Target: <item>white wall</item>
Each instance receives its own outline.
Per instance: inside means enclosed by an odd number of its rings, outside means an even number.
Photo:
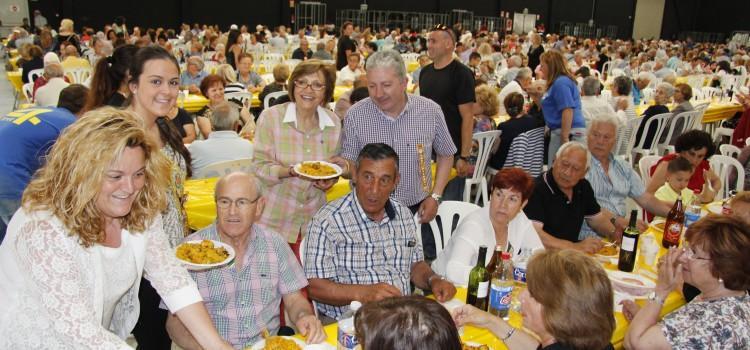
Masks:
[[[659,38],[661,34],[662,20],[664,14],[665,0],[636,0],[636,6],[633,30],[633,38],[637,39],[644,38]]]
[[[7,36],[14,26],[21,25],[23,17],[30,19],[27,0],[0,0],[0,21],[2,21],[2,26],[0,26],[0,35]],[[18,8],[18,12],[11,12],[11,6],[15,6]]]

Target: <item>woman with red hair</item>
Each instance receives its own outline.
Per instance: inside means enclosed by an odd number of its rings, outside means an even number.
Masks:
[[[534,187],[534,179],[521,168],[504,168],[497,173],[492,180],[490,201],[488,205],[469,214],[458,226],[444,249],[432,264],[433,270],[456,284],[466,284],[470,270],[476,265],[479,246],[495,247],[500,244],[505,252],[512,246],[513,255],[517,255],[522,249],[536,250],[545,248],[531,222],[522,210],[526,205]],[[485,265],[490,263],[493,254],[487,254]]]

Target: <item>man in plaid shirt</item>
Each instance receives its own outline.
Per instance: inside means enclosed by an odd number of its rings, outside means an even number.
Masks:
[[[250,174],[238,172],[223,176],[216,184],[215,196],[217,211],[216,223],[187,237],[185,241],[208,239],[227,243],[233,247],[236,253],[234,261],[228,265],[204,271],[189,271],[196,282],[214,324],[222,337],[236,348],[249,347],[260,340],[262,330],[266,329],[272,334],[276,334],[279,328],[279,303],[283,300],[289,319],[306,338],[308,343],[319,343],[326,339],[321,323],[316,317],[310,304],[300,291],[308,284],[299,264],[286,241],[276,233],[264,230],[252,223],[263,213],[264,200],[258,191],[254,177]],[[170,315],[167,321],[167,329],[173,341],[185,349],[198,349],[199,345],[176,316]]]
[[[317,212],[309,226],[304,247],[305,271],[310,283],[309,290],[310,297],[318,302],[318,310],[330,318],[337,318],[347,309],[343,306],[355,300],[365,303],[391,297],[409,294],[411,290],[410,281],[423,290],[431,289],[437,300],[443,302],[451,299],[456,293],[455,287],[432,270],[424,260],[416,224],[408,207],[390,198],[390,194],[396,189],[400,179],[399,168],[399,157],[393,148],[383,143],[370,143],[360,151],[352,177],[353,192],[326,205]]]

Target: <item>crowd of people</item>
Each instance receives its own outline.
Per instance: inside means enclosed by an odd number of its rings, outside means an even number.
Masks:
[[[699,76],[715,87],[732,92],[745,107],[730,141],[739,147],[746,178],[734,181],[750,184],[750,147],[744,144],[750,129],[750,98],[746,84],[750,61],[745,46],[684,41],[598,39],[535,33],[506,35],[439,25],[418,30],[363,28],[346,21],[336,33],[334,26],[308,26],[291,35],[283,25],[273,29],[232,25],[225,33],[217,26],[183,24],[179,29],[130,29],[122,17],[99,31],[87,27],[75,32],[73,20],[63,19],[57,32],[46,22],[14,30],[7,47],[18,47],[22,71],[44,68],[44,74],[34,82],[38,108],[13,112],[0,119],[0,303],[0,348],[126,348],[125,338],[132,333],[141,348],[168,349],[173,342],[185,349],[240,349],[260,341],[264,331],[288,335],[290,325],[310,343],[325,341],[323,326],[343,316],[352,300],[364,303],[354,320],[362,348],[461,349],[456,325],[472,324],[489,330],[512,349],[609,349],[615,323],[612,287],[604,269],[590,257],[608,241],[618,242],[628,224],[627,197],[653,216],[665,217],[678,196],[695,204],[711,203],[725,184],[708,162],[716,143],[706,131],[689,129],[668,137],[644,126],[656,114],[692,111],[694,90],[677,78]],[[642,308],[627,300],[622,311],[630,321],[623,345],[633,349],[702,347],[737,348],[750,344],[750,266],[743,263],[750,248],[750,192],[740,192],[729,203],[735,214],[705,217],[688,228],[683,246],[669,249],[659,263],[655,294]],[[519,295],[525,330],[468,305],[448,313],[434,301],[410,295],[415,287],[432,293],[439,303],[452,299],[477,260],[480,245],[534,252],[527,269],[527,288]],[[458,225],[444,249],[437,249],[429,225],[443,200],[461,200],[464,180],[473,175],[476,154],[473,133],[502,130],[489,163],[496,172],[489,183],[489,200]],[[193,233],[187,225],[184,184],[214,162],[252,158],[252,170],[223,175],[215,185],[216,222]],[[198,238],[227,242],[237,252],[232,264],[206,271],[186,271],[172,253],[177,244]],[[534,177],[525,169],[506,166],[515,139],[543,127],[547,132],[545,171]],[[622,154],[618,140],[631,134],[641,143],[662,142],[675,147],[648,170],[652,179],[646,184]],[[337,164],[351,184],[351,193],[329,202],[325,196],[339,178],[316,180],[294,171],[297,163],[322,159]],[[669,315],[659,317],[666,296],[684,285],[697,288],[699,295]],[[65,82],[65,65],[91,66],[89,86]],[[287,91],[266,108],[227,98],[241,92],[270,97],[278,91]],[[179,107],[184,89],[209,101],[195,116]],[[291,57],[266,69],[274,75],[271,82],[263,80],[255,63],[270,53]],[[655,102],[638,117],[634,108],[650,98]],[[416,56],[417,70],[408,73],[406,57]],[[642,118],[641,128],[626,130],[634,118]],[[349,90],[334,102],[336,86]],[[646,216],[637,227],[647,228]]]

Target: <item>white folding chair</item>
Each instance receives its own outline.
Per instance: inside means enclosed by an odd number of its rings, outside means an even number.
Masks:
[[[654,155],[648,155],[641,158],[638,165],[640,175],[644,184],[644,186],[648,186],[649,182],[650,182],[651,178],[650,170],[652,166],[658,162],[661,157]]]
[[[635,142],[635,135],[643,119],[642,117],[637,117],[635,118],[628,119],[626,125],[620,127],[618,133],[618,137],[616,149],[617,150],[617,154],[627,161],[631,161],[631,151],[634,146]]]
[[[29,82],[33,83],[36,79],[44,74],[44,69],[43,69],[39,68],[41,69],[36,69],[32,70],[27,73]]]
[[[661,113],[653,116],[647,120],[643,129],[640,139],[638,140],[638,144],[631,148],[631,165],[635,158],[635,154],[648,155],[654,154],[655,149],[658,142],[658,138],[666,124],[666,121],[673,113]],[[651,129],[655,130],[654,137],[650,145],[645,144],[647,136]],[[637,129],[632,132],[632,137],[637,137]],[[643,119],[642,117],[638,119]]]
[[[721,96],[722,92],[719,88],[716,88],[708,86],[704,86],[700,88],[705,99],[710,99],[714,97],[718,97]]]
[[[436,248],[436,256],[439,256],[455,229],[466,216],[475,210],[480,208],[478,205],[461,201],[444,201],[439,205],[436,216],[429,224],[432,230]]]
[[[726,198],[729,196],[729,192],[733,190],[740,191],[744,190],[744,180],[745,176],[743,166],[737,159],[722,155],[714,155],[709,159],[710,168],[717,174],[721,181],[721,189],[717,193],[715,199],[718,200]],[[735,183],[730,183],[730,178],[733,173],[736,174]]]
[[[219,64],[218,62],[209,60],[205,60],[204,63],[203,71],[204,71],[208,74],[215,74],[217,68]]]
[[[75,68],[65,71],[65,76],[67,76],[71,84],[83,84],[90,76],[92,72],[91,68]]]
[[[265,73],[261,75],[260,75],[265,84],[268,84],[266,85],[273,83],[275,79],[272,73]]]
[[[279,91],[277,92],[273,92],[266,95],[264,99],[263,104],[264,109],[265,109],[269,108],[271,103],[277,99],[283,96],[288,95],[288,91]]]
[[[249,174],[252,170],[252,158],[243,158],[241,159],[217,162],[209,165],[195,172],[192,177],[194,179],[200,179],[205,178],[218,177],[237,171],[248,172]]]
[[[478,152],[473,174],[471,178],[466,178],[465,183],[463,201],[467,202],[471,202],[471,190],[474,185],[479,185],[473,203],[478,204],[481,195],[483,205],[487,204],[489,199],[487,191],[487,181],[485,173],[487,162],[491,153],[492,146],[500,136],[501,130],[494,130],[474,134],[472,138],[478,145]]]
[[[284,62],[284,55],[280,53],[265,53],[262,58],[261,62],[265,67],[266,72],[271,72],[273,68],[274,67],[278,64]]]
[[[737,158],[741,151],[739,148],[733,145],[729,144],[724,144],[720,145],[719,150],[721,155],[726,156],[737,159]]]
[[[699,90],[703,87],[705,79],[705,75],[691,75],[687,77],[687,84],[693,88],[695,92],[695,90]]]

